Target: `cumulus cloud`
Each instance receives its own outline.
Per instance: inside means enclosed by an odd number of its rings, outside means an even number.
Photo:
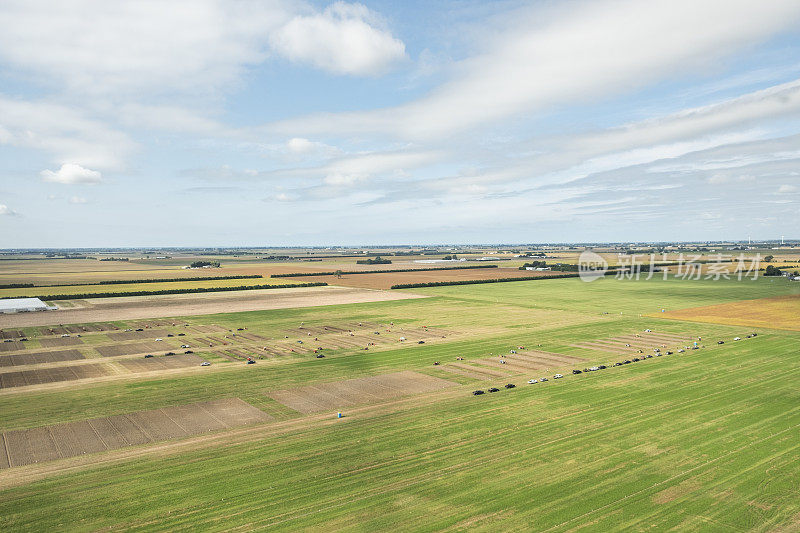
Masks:
[[[17,215],[16,211],[12,210],[8,206],[4,204],[0,204],[0,216],[13,216]]]
[[[779,187],[778,192],[781,193],[792,193],[800,191],[800,187],[793,185],[784,184]]]
[[[320,13],[295,17],[275,32],[270,39],[273,49],[293,61],[307,63],[336,74],[373,75],[386,71],[390,66],[406,57],[404,43],[393,36],[378,17],[364,5],[336,2]]]
[[[103,180],[100,172],[86,168],[74,163],[64,163],[57,171],[47,170],[42,171],[40,174],[45,181],[54,182],[64,184],[90,184],[99,183]]]
[[[89,202],[86,198],[77,196],[73,196],[68,199],[70,204],[85,204]]]

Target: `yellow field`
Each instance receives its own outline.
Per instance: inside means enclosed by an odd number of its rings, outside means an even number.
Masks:
[[[800,331],[800,296],[794,295],[740,301],[717,305],[690,308],[649,315],[661,318],[730,325],[736,325]]]

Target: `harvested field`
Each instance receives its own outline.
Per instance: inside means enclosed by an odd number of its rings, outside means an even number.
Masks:
[[[159,329],[147,329],[143,331],[136,331],[107,333],[106,336],[110,339],[114,341],[138,340],[147,338],[150,339],[162,337],[166,337],[169,332],[167,330]]]
[[[204,360],[193,354],[179,354],[172,356],[164,356],[149,358],[119,360],[120,365],[130,372],[138,373],[189,367],[190,366],[198,366]]]
[[[292,409],[304,413],[312,413],[329,410],[334,410],[360,404],[392,399],[411,394],[435,391],[457,385],[456,383],[410,371],[404,371],[390,374],[325,383],[293,389],[269,392],[268,396]]]
[[[174,343],[166,341],[153,341],[148,341],[125,344],[101,346],[97,346],[94,348],[98,353],[104,357],[111,357],[116,356],[168,351],[174,347]]]
[[[19,338],[24,336],[23,332],[18,330],[0,330],[0,339],[10,339]]]
[[[296,277],[291,279],[304,282],[313,281],[322,281],[331,285],[375,289],[390,289],[392,285],[411,283],[428,283],[446,281],[460,281],[484,279],[492,279],[526,277],[553,275],[553,272],[542,272],[519,270],[515,268],[504,268],[484,268],[407,272],[395,272],[364,274],[343,274],[340,279],[335,276],[320,276]]]
[[[0,342],[0,352],[21,350],[26,348],[26,343],[16,341],[8,342]]]
[[[83,339],[76,337],[73,336],[69,337],[43,338],[39,340],[42,347],[47,348],[59,347],[76,345],[83,344]]]
[[[238,399],[234,398],[166,408],[29,429],[3,432],[0,436],[0,469],[41,462],[49,461],[124,447],[189,436],[263,422],[271,420],[270,416],[256,408]]]
[[[618,355],[627,354],[634,354],[641,350],[646,352],[650,352],[655,348],[673,348],[689,344],[692,340],[697,338],[689,335],[645,333],[624,335],[605,339],[597,339],[593,341],[586,341],[571,345],[574,347],[598,351],[602,351]]]
[[[756,328],[769,328],[796,331],[800,331],[800,295],[792,295],[750,300],[745,300],[716,305],[675,310],[656,314],[660,318],[718,324],[745,326]]]
[[[2,389],[25,386],[99,377],[104,376],[111,375],[111,372],[107,366],[103,364],[84,364],[86,365],[60,367],[47,369],[34,369],[0,373],[0,389]]]
[[[44,352],[27,352],[19,354],[0,356],[0,367],[27,365],[67,361],[85,359],[84,355],[76,349],[65,350]]]
[[[126,320],[171,316],[189,316],[218,313],[306,307],[420,298],[424,296],[398,291],[375,291],[352,288],[324,286],[316,287],[260,290],[231,292],[135,297],[106,298],[85,300],[84,306],[45,313],[22,313],[0,316],[0,328],[38,326],[59,323],[85,323],[97,321]]]

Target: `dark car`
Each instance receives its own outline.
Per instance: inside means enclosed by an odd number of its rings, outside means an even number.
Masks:
[[[478,395],[483,395],[484,393],[484,391],[482,390],[476,390],[472,392],[472,394],[477,396]]]
[[[720,345],[724,344],[724,341],[721,340],[716,343],[719,345]]]
[[[251,359],[247,361],[246,364],[255,364],[255,360],[254,360]]]
[[[605,365],[600,365],[599,364],[598,369],[605,369],[608,367]]]
[[[318,358],[325,358],[325,355],[321,354],[319,354],[315,357]]]
[[[151,354],[148,354],[143,357],[145,358],[151,358],[155,357]]]
[[[668,351],[667,350],[666,355],[672,355],[673,353],[672,351]]]
[[[419,342],[418,340],[418,344],[425,344],[425,341],[420,340]]]
[[[583,373],[582,372],[582,371],[577,369],[573,369],[575,370],[572,370],[572,374],[576,374],[575,375]]]
[[[509,383],[505,385],[506,390],[507,389],[510,389],[515,388],[515,385],[511,383]]]
[[[174,334],[167,334],[167,337],[174,337]]]
[[[637,357],[636,357],[631,360],[634,362],[638,362],[641,360]]]
[[[139,328],[134,331],[140,332],[145,330],[143,328]]]
[[[756,337],[758,334],[756,333],[752,333],[752,337]]]
[[[237,328],[237,331],[242,331],[245,329],[243,328]]]
[[[176,354],[173,352],[168,352],[164,354],[166,355],[164,356],[172,356]]]
[[[192,354],[195,353],[191,350],[187,350],[183,353],[186,354]]]
[[[19,339],[21,341],[19,342],[24,342],[28,341],[28,338],[23,338]]]
[[[185,333],[178,333],[180,334],[176,334],[179,336],[185,336]]]
[[[493,387],[488,389],[488,392],[492,393],[497,392],[499,392],[500,389],[496,388],[497,387]]]
[[[618,363],[614,363],[615,368],[616,367],[621,366],[624,364],[620,362],[616,362]]]
[[[625,365],[629,364],[633,361],[627,360],[626,360],[621,364]]]

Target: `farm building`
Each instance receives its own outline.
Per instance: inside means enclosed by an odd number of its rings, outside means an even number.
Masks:
[[[13,298],[11,299],[0,299],[0,313],[17,313],[22,312],[45,311],[53,308],[49,307],[38,298]]]

